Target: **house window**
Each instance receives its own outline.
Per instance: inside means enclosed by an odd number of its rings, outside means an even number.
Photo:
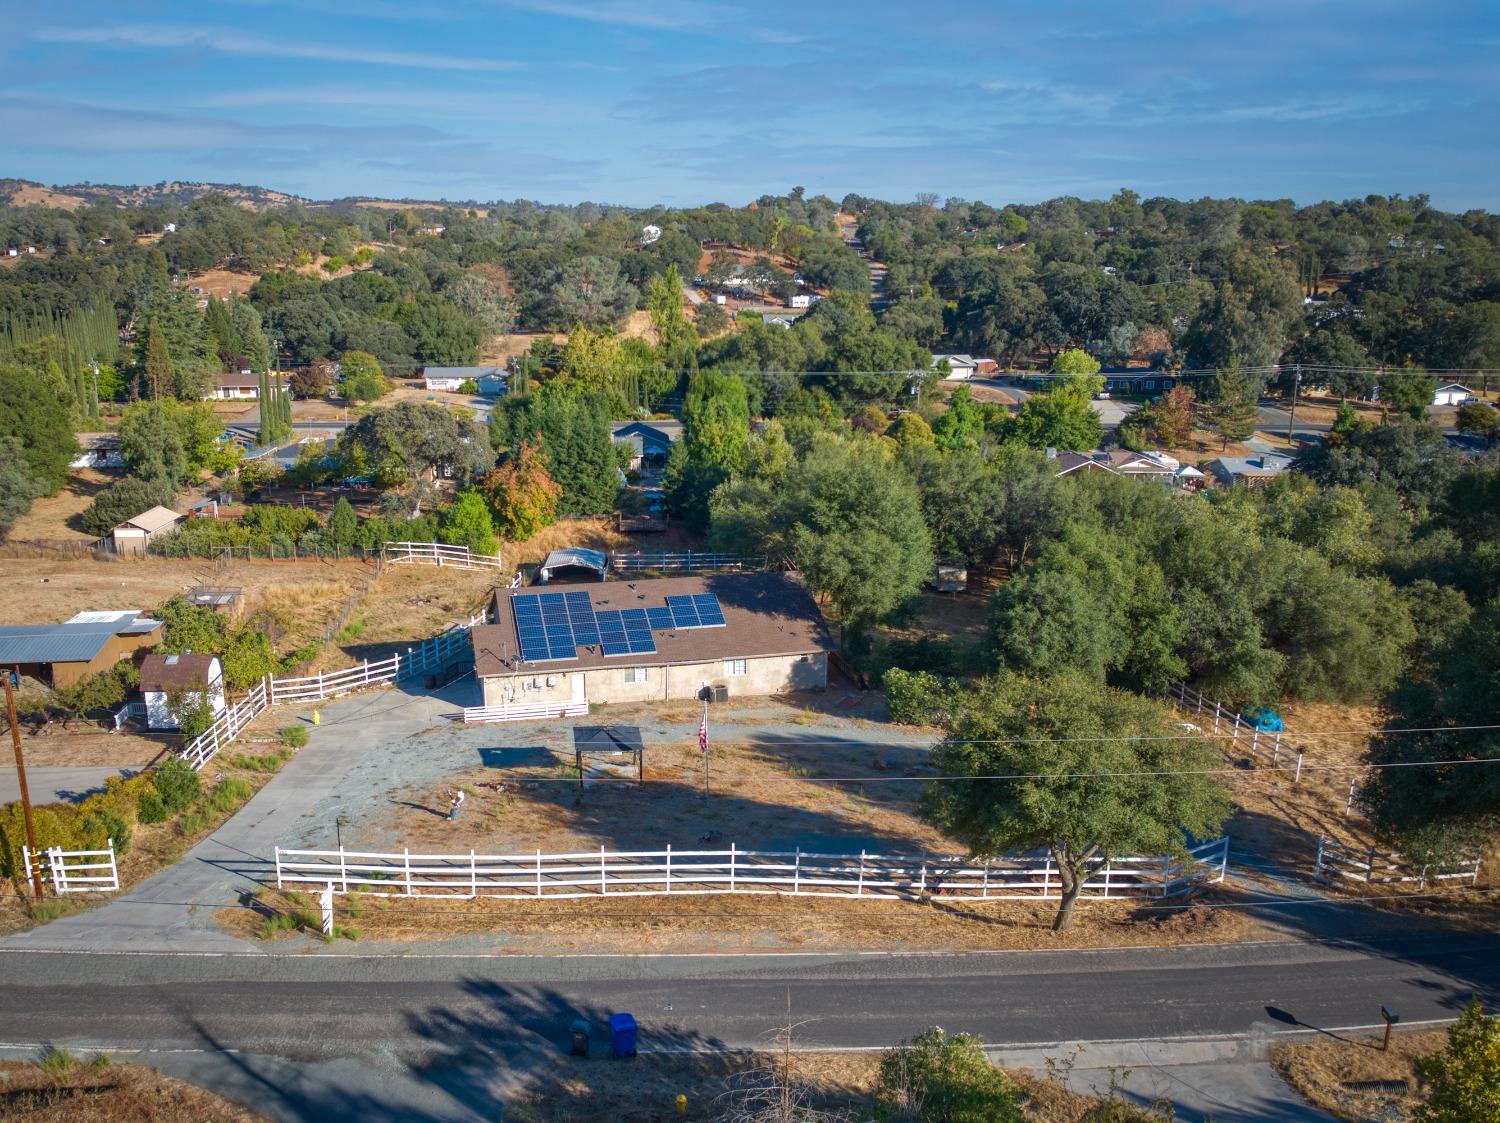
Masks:
[[[634,668],[628,668],[624,670],[624,681],[627,685],[634,684],[644,684],[648,682],[648,672],[646,667],[636,667]]]
[[[1146,380],[1143,384],[1145,389],[1150,390],[1155,389],[1155,380]]]
[[[743,659],[735,659],[724,661],[724,673],[728,676],[742,676],[746,674],[746,661]]]

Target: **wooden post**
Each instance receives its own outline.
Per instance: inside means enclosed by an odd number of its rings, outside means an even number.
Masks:
[[[1351,778],[1349,785],[1346,801],[1345,816],[1348,817],[1351,812],[1356,788],[1356,778]]]
[[[990,867],[990,863],[987,859],[983,868],[982,890],[981,899],[987,899],[988,893],[988,879]]]
[[[19,792],[28,847],[32,853],[36,853],[36,842],[20,732],[10,671],[0,672],[4,680],[7,715],[11,731],[17,774]],[[42,899],[44,892],[40,870],[35,869],[31,878],[36,899]]]
[[[1367,884],[1373,882],[1373,875],[1375,852],[1373,845],[1368,848],[1366,875],[1366,880]]]
[[[1103,869],[1104,877],[1104,895],[1105,899],[1109,899],[1111,894],[1111,883],[1112,865],[1107,861]]]
[[[340,843],[339,850],[339,859],[340,877],[342,888],[342,892],[347,893],[348,891],[347,868],[344,849]]]
[[[539,898],[543,895],[541,850],[538,848],[536,852],[536,896]]]
[[[607,895],[607,878],[605,854],[605,847],[601,844],[600,852],[601,895]]]
[[[1300,782],[1300,774],[1302,770],[1303,760],[1303,753],[1299,751],[1297,755],[1295,770],[1294,783]]]
[[[477,860],[475,851],[472,847],[470,852],[471,866],[471,890],[470,899],[477,899]]]
[[[1215,701],[1214,724],[1213,733],[1219,734],[1221,713],[1221,704]]]
[[[332,936],[334,923],[333,918],[333,899],[334,887],[332,882],[328,882],[324,891],[320,895],[321,917],[321,931],[324,936]]]
[[[280,858],[280,847],[276,845],[275,850],[276,882],[278,890],[282,889],[283,885],[281,861]]]

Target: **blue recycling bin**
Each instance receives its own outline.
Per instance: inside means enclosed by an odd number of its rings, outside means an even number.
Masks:
[[[637,1022],[630,1013],[616,1013],[611,1016],[610,1023],[612,1055],[616,1058],[634,1057],[637,1053]]]

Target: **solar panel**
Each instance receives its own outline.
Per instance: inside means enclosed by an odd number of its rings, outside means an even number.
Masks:
[[[726,622],[717,596],[713,594],[696,594],[692,598],[699,615],[702,626],[707,627],[725,626]]]
[[[600,637],[601,649],[605,656],[616,656],[629,654],[631,649],[620,611],[600,611],[595,614]]]
[[[589,593],[579,592],[514,595],[511,601],[521,656],[528,662],[557,661],[577,658],[579,645],[595,645],[600,643],[599,630]]]
[[[696,606],[690,596],[668,596],[666,600],[667,606],[673,615],[674,626],[681,629],[700,627],[700,621]]]
[[[650,627],[655,630],[669,630],[674,628],[675,624],[671,610],[664,606],[659,607],[650,607],[645,609]]]

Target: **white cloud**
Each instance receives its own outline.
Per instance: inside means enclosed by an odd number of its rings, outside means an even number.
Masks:
[[[154,25],[126,24],[96,27],[39,29],[31,38],[41,42],[96,45],[129,48],[167,50],[196,48],[241,56],[302,59],[440,70],[469,71],[494,71],[514,68],[520,64],[506,60],[477,58],[278,39],[226,29],[183,29]]]

